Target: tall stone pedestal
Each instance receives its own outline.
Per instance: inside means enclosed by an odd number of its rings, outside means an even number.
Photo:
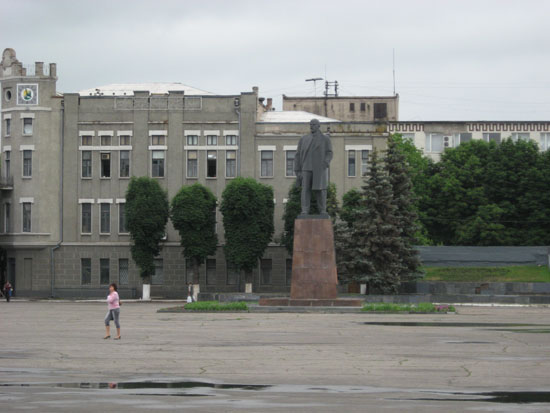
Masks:
[[[263,306],[288,306],[311,307],[361,306],[364,301],[360,299],[338,299],[338,285],[332,222],[328,216],[300,216],[295,220],[291,292],[290,297],[272,298],[260,298],[259,304]]]
[[[332,223],[329,217],[306,216],[308,217],[295,219],[291,290],[291,299],[336,299],[338,295],[337,286],[338,284]]]

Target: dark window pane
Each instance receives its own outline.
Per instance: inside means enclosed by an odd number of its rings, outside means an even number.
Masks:
[[[290,151],[286,151],[286,173],[285,173],[287,177],[291,177],[295,176],[294,166],[296,151],[294,150],[288,150]]]
[[[217,175],[217,155],[216,151],[208,151],[207,154],[207,177],[211,178],[215,178]]]
[[[151,279],[152,284],[156,284],[158,285],[163,284],[163,260],[161,259],[155,259],[154,262],[154,273]]]
[[[214,259],[207,259],[206,262],[206,283],[209,285],[215,285],[216,283],[216,260]]]
[[[88,178],[92,176],[92,152],[90,151],[83,151],[82,154],[82,177],[84,178]]]
[[[126,216],[125,203],[120,203],[118,204],[119,210],[119,233],[126,233],[128,232],[127,227]]]
[[[261,268],[260,267],[261,277],[261,281],[262,285],[268,285],[272,283],[272,260],[270,259],[261,259],[261,264],[260,262]]]
[[[348,151],[348,176],[351,177],[355,177],[356,175],[355,153],[355,150],[352,150]]]
[[[110,204],[106,203],[102,203],[101,205],[100,203],[100,232],[103,233],[110,233]]]
[[[110,261],[107,257],[107,259],[102,258],[101,260],[100,258],[100,284],[102,285],[106,285],[110,283]]]
[[[374,118],[377,119],[382,119],[387,117],[387,104],[385,103],[374,103]]]
[[[130,152],[128,151],[120,151],[120,177],[129,177],[130,175]]]
[[[127,259],[119,259],[119,284],[122,285],[127,285],[129,282],[129,260]]]
[[[86,285],[91,284],[91,259],[89,258],[82,258],[81,261],[81,283],[82,285]]]
[[[110,178],[111,176],[111,154],[109,153],[101,153],[101,177],[104,178]]]
[[[239,272],[235,266],[228,263],[227,266],[227,284],[230,285],[237,285],[239,280]]]
[[[84,233],[91,233],[91,222],[92,204],[88,203],[84,203],[81,205],[82,211],[81,224],[81,232]]]

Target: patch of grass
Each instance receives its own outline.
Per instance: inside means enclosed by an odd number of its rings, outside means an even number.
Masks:
[[[361,311],[366,312],[382,312],[397,313],[401,312],[416,313],[425,313],[448,312],[457,312],[453,306],[445,305],[435,305],[431,303],[420,303],[416,305],[406,304],[382,303],[368,303],[363,306]]]
[[[197,301],[199,302],[187,303],[184,308],[187,311],[248,311],[248,307],[247,303],[243,302],[234,302],[222,303],[215,301]]]
[[[507,267],[424,267],[425,275],[424,280],[429,281],[471,282],[550,282],[550,270],[545,266],[509,266]]]

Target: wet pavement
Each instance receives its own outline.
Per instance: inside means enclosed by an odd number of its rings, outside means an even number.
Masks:
[[[250,411],[311,412],[417,411],[421,412],[462,411],[485,412],[550,412],[550,308],[459,308],[456,315],[430,314],[177,314],[155,313],[164,304],[146,303],[126,303],[121,310],[122,341],[103,340],[102,320],[106,310],[101,303],[16,302],[0,304],[0,411],[34,410],[38,412],[155,411],[232,412]]]

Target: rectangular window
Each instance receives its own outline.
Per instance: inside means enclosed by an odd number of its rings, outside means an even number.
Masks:
[[[11,168],[10,170],[11,164],[10,165],[11,159],[11,151],[6,151],[5,154],[5,177],[8,178],[11,176]]]
[[[296,175],[294,169],[295,160],[296,152],[295,150],[288,150],[285,155],[286,159],[286,163],[285,174],[286,177],[295,177]]]
[[[361,150],[361,176],[365,176],[368,170],[369,150]]]
[[[92,136],[81,136],[81,145],[84,146],[92,146]]]
[[[119,154],[120,158],[119,163],[119,177],[122,178],[126,178],[130,176],[130,151],[125,150],[121,150]]]
[[[198,176],[198,160],[197,151],[187,151],[187,177],[190,178],[197,178]]]
[[[91,284],[91,258],[81,258],[81,284],[83,285],[87,285]]]
[[[288,258],[290,259],[286,259],[286,269],[285,273],[286,277],[286,285],[291,285],[292,275],[292,259]]]
[[[24,118],[23,121],[23,135],[32,135],[33,133],[33,119],[31,118]]]
[[[543,151],[550,149],[550,133],[541,133],[540,142],[540,149]]]
[[[110,232],[110,206],[112,206],[108,203],[101,203],[100,206],[100,233],[105,234],[111,233]]]
[[[108,285],[110,282],[110,260],[107,258],[101,258],[100,261],[100,284],[103,285]]]
[[[226,145],[231,146],[237,145],[237,136],[235,135],[226,135],[225,137]]]
[[[355,110],[355,103],[350,103],[349,106],[349,110],[352,112],[356,111]]]
[[[226,272],[227,270],[227,282],[226,280],[227,285],[237,285],[239,281],[239,272],[235,266],[231,264],[230,265],[228,262]]]
[[[187,135],[187,145],[194,146],[198,145],[198,135]]]
[[[119,136],[119,145],[122,146],[130,146],[131,144],[131,139],[130,135],[123,135]]]
[[[528,133],[512,133],[511,137],[512,141],[516,142],[521,140],[524,141],[529,141],[530,139],[530,133],[526,132]]]
[[[355,150],[349,150],[348,153],[348,177],[355,177],[356,175],[356,163],[355,154],[356,156]]]
[[[111,153],[101,153],[101,178],[110,178],[111,176]]]
[[[498,144],[500,144],[501,140],[501,134],[499,133],[483,133],[483,139],[487,142],[495,142]]]
[[[195,284],[194,275],[194,271],[193,262],[190,258],[185,260],[186,270],[186,284]]]
[[[90,234],[92,231],[92,204],[90,203],[85,203],[81,204],[81,233],[86,234]]]
[[[165,152],[163,151],[152,151],[152,177],[164,177],[165,163]]]
[[[128,285],[129,283],[129,260],[127,259],[119,259],[119,284],[122,285]]]
[[[23,217],[22,222],[22,232],[26,233],[30,233],[32,229],[31,227],[32,215],[32,204],[30,203],[23,203],[22,206]]]
[[[32,177],[32,151],[30,150],[24,150],[23,153],[23,176],[24,178],[28,178]]]
[[[472,133],[458,133],[455,137],[455,143],[454,141],[455,147],[456,147],[463,143],[465,143],[471,141],[472,137]]]
[[[361,112],[365,112],[366,110],[366,104],[365,102],[361,102],[360,105],[360,110]]]
[[[154,262],[154,273],[151,279],[152,284],[156,284],[159,285],[163,284],[163,259],[155,259]]]
[[[207,285],[215,285],[216,283],[216,260],[214,259],[207,259],[206,262],[206,281]]]
[[[11,231],[11,206],[10,202],[5,204],[4,213],[4,228],[6,233],[10,233]]]
[[[166,136],[164,135],[152,135],[152,143],[150,143],[154,146],[164,146],[166,143]]]
[[[207,145],[217,145],[218,140],[218,136],[216,135],[207,135]]]
[[[125,203],[120,203],[118,204],[119,212],[119,232],[120,234],[124,234],[128,233],[126,215]]]
[[[92,151],[82,151],[82,178],[91,178],[92,176]]]
[[[261,284],[264,285],[270,285],[272,282],[272,260],[270,259],[261,259],[260,266],[261,280]]]
[[[387,104],[385,103],[374,103],[374,119],[383,119],[387,117]]]
[[[226,177],[231,178],[236,177],[236,151],[232,150],[231,150],[226,151]]]
[[[5,136],[10,136],[11,134],[11,119],[5,119]]]
[[[443,134],[437,133],[433,133],[429,135],[428,140],[428,152],[433,152],[438,153],[443,152],[444,148],[444,138]]]
[[[210,178],[215,178],[217,175],[217,152],[215,151],[207,151],[207,177]]]
[[[408,141],[414,144],[415,140],[415,134],[413,133],[401,133],[401,135],[404,141]]]
[[[273,177],[273,151],[269,150],[265,150],[267,151],[261,151],[261,177]]]
[[[112,138],[111,136],[107,135],[102,135],[100,138],[100,142],[101,146],[111,146]]]

